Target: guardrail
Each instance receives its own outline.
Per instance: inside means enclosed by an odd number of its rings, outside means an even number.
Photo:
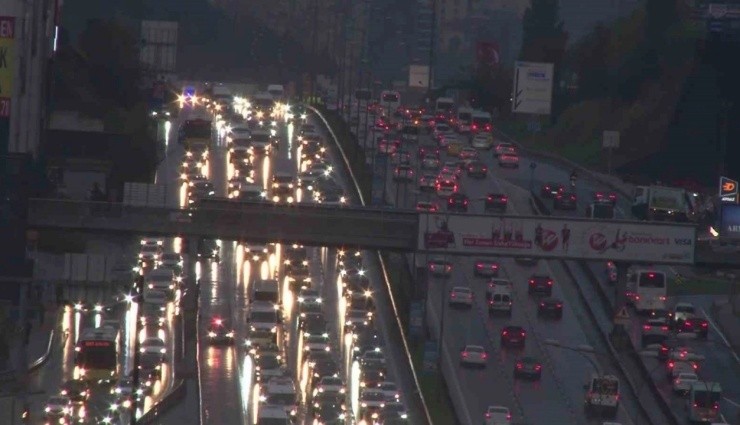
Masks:
[[[419,402],[425,416],[426,423],[430,424],[434,423],[430,413],[419,383],[418,376],[414,366],[407,338],[396,303],[392,295],[391,283],[385,262],[380,253],[376,252],[377,258],[381,266],[383,276],[391,303],[397,327],[400,334],[407,363],[412,375],[416,391],[414,395],[406,395],[409,397],[414,396],[418,396]],[[362,206],[366,207],[366,201],[364,196],[353,171],[349,160],[344,151],[335,133],[323,115],[317,109],[309,107],[322,121],[331,134],[333,142],[337,147],[343,160],[345,167],[348,171],[357,196]]]
[[[626,379],[629,386],[644,417],[651,418],[648,410],[639,399],[640,390],[631,378],[626,367],[619,358],[619,354],[613,346],[607,336],[599,325],[596,316],[575,275],[565,260],[559,260],[569,277],[574,283],[582,303],[585,305],[585,309],[593,323],[595,323],[602,343],[607,347],[612,358],[622,374]],[[643,377],[647,382],[660,405],[661,410],[665,417],[672,419],[671,425],[677,425],[681,422],[661,394],[644,363],[640,357],[630,338],[628,352],[634,353],[634,359],[637,364]],[[532,209],[535,214],[550,215],[550,211],[538,196],[532,191],[531,195]],[[615,313],[614,309],[600,285],[596,284],[597,292],[604,309],[611,317]],[[597,281],[597,277],[593,274],[592,270],[581,262],[578,263],[591,281]]]
[[[142,425],[152,424],[162,415],[171,409],[181,401],[184,399],[187,393],[187,387],[184,380],[178,378],[173,384],[169,392],[168,392],[143,415],[137,419],[137,424]]]

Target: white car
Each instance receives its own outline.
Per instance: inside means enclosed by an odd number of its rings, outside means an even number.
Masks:
[[[370,324],[372,319],[372,312],[367,311],[363,310],[349,310],[346,316],[346,320],[345,325],[355,327],[366,326]]]
[[[684,394],[688,393],[693,383],[699,381],[698,377],[695,373],[683,372],[678,374],[673,380],[672,386],[675,393]]]
[[[322,299],[319,292],[313,289],[301,289],[299,293],[298,300],[299,303],[312,303],[321,304],[323,300]]]
[[[140,345],[140,353],[145,353],[166,354],[167,350],[165,343],[161,338],[155,337],[147,337]]]
[[[475,345],[467,345],[460,351],[460,364],[463,366],[473,366],[486,367],[488,360],[488,354],[484,347]]]
[[[511,425],[511,415],[510,411],[507,407],[499,406],[488,406],[485,413],[485,425]]]
[[[437,277],[446,277],[450,276],[452,272],[453,266],[452,262],[442,259],[437,258],[428,261],[429,272],[434,276]]]
[[[316,390],[319,393],[331,393],[344,394],[346,390],[345,386],[341,378],[337,377],[322,377],[319,381]]]
[[[385,365],[386,361],[385,356],[380,350],[376,349],[377,350],[371,350],[367,351],[362,355],[361,360],[361,364],[365,365],[368,364],[374,364]]]
[[[493,146],[493,139],[491,135],[487,134],[479,133],[474,136],[471,145],[474,148],[479,149],[490,150]]]
[[[400,400],[400,393],[397,385],[393,382],[388,381],[384,381],[379,383],[375,389],[381,392],[385,395],[386,400],[390,402],[396,402]]]
[[[668,378],[672,381],[679,376],[684,373],[695,373],[696,368],[696,364],[688,361],[669,361],[667,364],[667,368]]]
[[[366,388],[362,392],[360,396],[360,401],[362,408],[376,409],[380,409],[385,406],[386,398],[383,392],[374,389],[370,389]]]
[[[473,303],[473,292],[470,288],[466,287],[457,286],[452,288],[450,292],[449,299],[449,303],[451,306],[456,305],[461,305],[469,307],[472,307]]]
[[[474,267],[474,275],[478,277],[484,277],[491,278],[498,277],[500,268],[500,266],[497,262],[489,260],[484,259],[480,259],[475,262]]]
[[[661,341],[665,339],[669,336],[669,328],[668,321],[664,318],[657,318],[653,319],[649,319],[644,322],[642,328],[642,335],[641,337],[643,345],[652,341]]]
[[[311,352],[324,351],[328,352],[331,351],[330,340],[328,336],[320,335],[311,335],[304,338],[304,351]]]
[[[248,139],[252,132],[248,129],[250,128],[242,127],[232,127],[229,133],[229,136],[233,139]]]

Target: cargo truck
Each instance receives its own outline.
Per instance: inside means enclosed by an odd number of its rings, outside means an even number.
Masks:
[[[631,209],[633,216],[639,219],[646,220],[688,222],[690,211],[690,206],[687,193],[684,189],[662,186],[653,185],[651,186],[639,186],[635,188],[632,207]]]

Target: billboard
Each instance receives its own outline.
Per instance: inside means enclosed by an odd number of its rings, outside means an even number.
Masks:
[[[691,225],[596,220],[548,217],[482,216],[423,213],[419,215],[418,251],[452,254],[512,256],[566,259],[627,261],[645,263],[693,264],[696,239],[696,227]]]
[[[425,65],[409,65],[409,79],[408,86],[418,88],[427,88],[429,84],[430,72],[429,66]]]
[[[719,237],[723,239],[740,239],[740,205],[728,203],[723,203],[721,206]]]
[[[525,62],[517,61],[515,71],[512,98],[512,112],[534,114],[549,115],[551,112],[551,108],[553,85],[554,65],[551,63],[545,63]]]
[[[10,116],[15,68],[14,37],[15,33],[15,17],[4,16],[0,18],[0,118],[7,118]],[[8,135],[0,135],[0,138],[7,139]]]
[[[738,181],[723,176],[720,177],[719,190],[719,195],[721,202],[726,203],[738,203]]]

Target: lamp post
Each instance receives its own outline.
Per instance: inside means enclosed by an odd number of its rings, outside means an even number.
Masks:
[[[427,98],[431,105],[433,87],[432,89],[433,79],[433,72],[435,56],[434,54],[436,41],[437,19],[437,12],[438,0],[431,0],[432,11],[431,20],[429,51],[428,77],[427,86]]]

